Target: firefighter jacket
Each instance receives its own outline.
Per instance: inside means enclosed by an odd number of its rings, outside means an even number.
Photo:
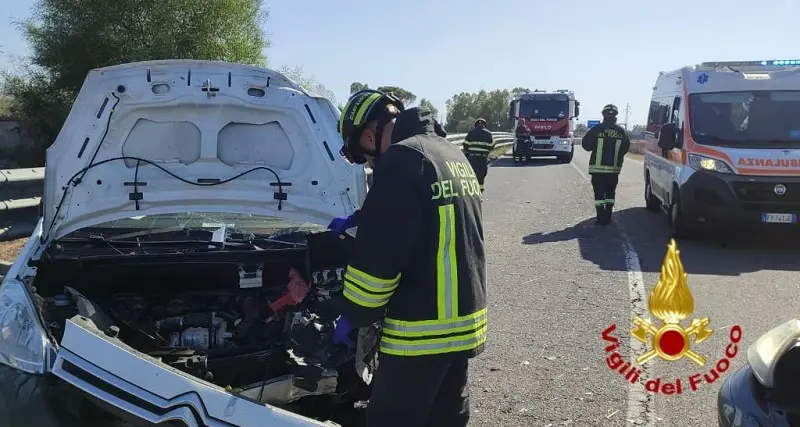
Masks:
[[[515,130],[515,136],[518,141],[524,141],[529,140],[530,134],[530,130],[526,125],[522,124],[523,125],[518,125]]]
[[[589,166],[589,174],[609,174],[607,173],[619,174],[623,164],[624,157],[630,147],[630,141],[625,130],[621,127],[613,123],[607,122],[603,122],[591,128],[582,139],[582,147],[587,151],[591,151]]]
[[[404,111],[397,117],[392,134],[392,145],[381,155],[379,165],[374,171],[373,183],[360,210],[357,234],[344,277],[344,303],[342,315],[356,328],[384,319],[380,352],[396,356],[418,356],[441,355],[472,357],[482,352],[486,338],[486,276],[480,186],[467,159],[457,146],[447,143],[435,134],[429,113],[413,108]]]
[[[489,153],[496,147],[491,132],[484,128],[473,128],[466,136],[463,145],[463,151],[469,156],[481,156],[488,157]]]

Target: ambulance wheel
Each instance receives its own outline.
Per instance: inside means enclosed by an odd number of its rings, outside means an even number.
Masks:
[[[676,185],[674,186],[670,204],[668,207],[668,221],[673,233],[673,237],[678,238],[690,238],[692,230],[684,213],[682,206],[680,192]]]

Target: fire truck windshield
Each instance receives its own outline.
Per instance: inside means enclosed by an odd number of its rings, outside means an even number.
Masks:
[[[550,100],[540,100],[520,100],[519,117],[535,120],[559,120],[569,116],[569,105],[568,101]]]
[[[800,146],[800,91],[742,91],[695,94],[690,95],[691,132],[698,143],[709,145],[750,146],[762,146],[771,148]]]

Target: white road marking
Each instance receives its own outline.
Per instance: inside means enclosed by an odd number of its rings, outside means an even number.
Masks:
[[[584,172],[573,162],[570,163],[570,164],[587,182],[591,183],[591,178]]]
[[[613,223],[621,234],[627,270],[631,319],[635,316],[644,317],[648,314],[647,296],[641,269],[639,257],[628,236],[623,226],[618,220]],[[642,373],[640,380],[635,384],[631,384],[628,390],[627,409],[627,423],[642,426],[650,426],[654,424],[655,419],[652,406],[652,395],[644,389],[644,383],[648,378],[647,366],[641,366]],[[644,344],[634,338],[631,333],[629,340],[631,355],[643,354],[648,350]],[[591,183],[591,178],[573,162],[569,163],[587,182]]]

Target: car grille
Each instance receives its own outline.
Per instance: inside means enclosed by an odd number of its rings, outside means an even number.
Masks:
[[[772,182],[733,182],[733,189],[738,199],[743,202],[764,203],[789,204],[800,203],[800,183],[785,184],[786,190],[783,195],[776,194],[774,188],[780,183]]]
[[[554,144],[533,144],[532,147],[534,149],[552,149],[554,146]]]

